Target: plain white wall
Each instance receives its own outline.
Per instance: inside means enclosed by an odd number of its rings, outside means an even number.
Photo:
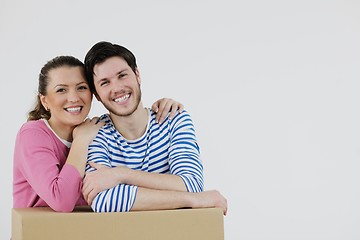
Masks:
[[[142,87],[144,103],[148,106],[159,97],[171,97],[182,102],[190,112],[195,123],[204,161],[206,189],[219,189],[228,199],[229,211],[225,219],[225,239],[360,239],[360,160],[360,67],[360,5],[358,1],[343,0],[335,1],[304,0],[294,1],[269,1],[265,0],[245,1],[158,1],[80,1],[74,0],[52,1],[38,0],[32,1],[2,0],[0,6],[0,25],[1,111],[1,190],[0,239],[9,239],[11,234],[12,184],[12,158],[15,136],[34,102],[39,70],[46,61],[57,55],[74,55],[82,60],[90,47],[99,40],[107,40],[124,45],[134,52],[137,57],[143,83]],[[92,116],[106,111],[95,101]]]

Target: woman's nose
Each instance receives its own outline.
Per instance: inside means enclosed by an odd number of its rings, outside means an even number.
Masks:
[[[79,94],[75,91],[70,91],[68,97],[68,101],[72,102],[76,102],[80,99]]]

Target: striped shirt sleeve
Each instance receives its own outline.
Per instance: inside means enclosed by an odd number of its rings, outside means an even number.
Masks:
[[[111,188],[103,191],[98,194],[94,199],[91,205],[94,212],[125,212],[130,211],[135,201],[136,196],[137,192],[137,186],[127,185],[125,184],[121,184]],[[112,167],[110,159],[107,145],[106,134],[102,128],[96,137],[93,142],[89,145],[88,162],[92,162]],[[95,170],[87,163],[86,170],[87,173]]]
[[[185,111],[181,112],[183,113],[177,115],[171,122],[170,131],[170,141],[169,156],[170,172],[177,175],[182,178],[187,188],[188,192],[200,192],[204,190],[203,170],[203,166],[200,157],[200,149],[197,143],[193,122],[189,114]]]

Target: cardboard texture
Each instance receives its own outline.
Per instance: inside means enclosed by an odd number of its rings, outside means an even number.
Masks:
[[[158,211],[143,211],[119,213],[94,213],[89,207],[78,207],[71,213],[63,213],[55,212],[47,207],[33,208],[12,209],[12,240],[100,240],[120,239],[133,240],[153,239],[160,240],[199,240],[203,239],[210,240],[224,240],[224,228],[223,215],[221,209],[215,208],[191,209],[166,210]]]

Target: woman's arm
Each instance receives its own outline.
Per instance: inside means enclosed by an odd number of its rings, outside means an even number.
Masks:
[[[88,152],[88,147],[91,142],[95,137],[99,130],[104,124],[104,122],[98,122],[98,116],[91,119],[87,119],[81,124],[76,127],[73,132],[73,140],[71,148],[66,161],[66,164],[69,164],[73,166],[78,170],[81,177],[84,177],[86,163]]]
[[[18,166],[23,176],[31,187],[31,191],[35,192],[43,201],[55,211],[68,212],[72,211],[77,201],[81,195],[81,186],[82,178],[77,170],[71,165],[65,164],[61,169],[61,157],[67,154],[67,151],[60,150],[53,136],[41,129],[26,129],[19,134],[16,148],[17,152]]]
[[[19,162],[18,164],[23,176],[36,194],[49,206],[56,211],[67,212],[72,211],[77,201],[81,195],[81,188],[84,169],[87,157],[87,149],[91,137],[95,136],[98,130],[103,123],[96,124],[88,119],[79,129],[76,134],[77,135],[69,152],[66,149],[50,131],[41,128],[34,127],[26,128],[19,133],[16,148]],[[65,158],[65,164],[61,167]]]

